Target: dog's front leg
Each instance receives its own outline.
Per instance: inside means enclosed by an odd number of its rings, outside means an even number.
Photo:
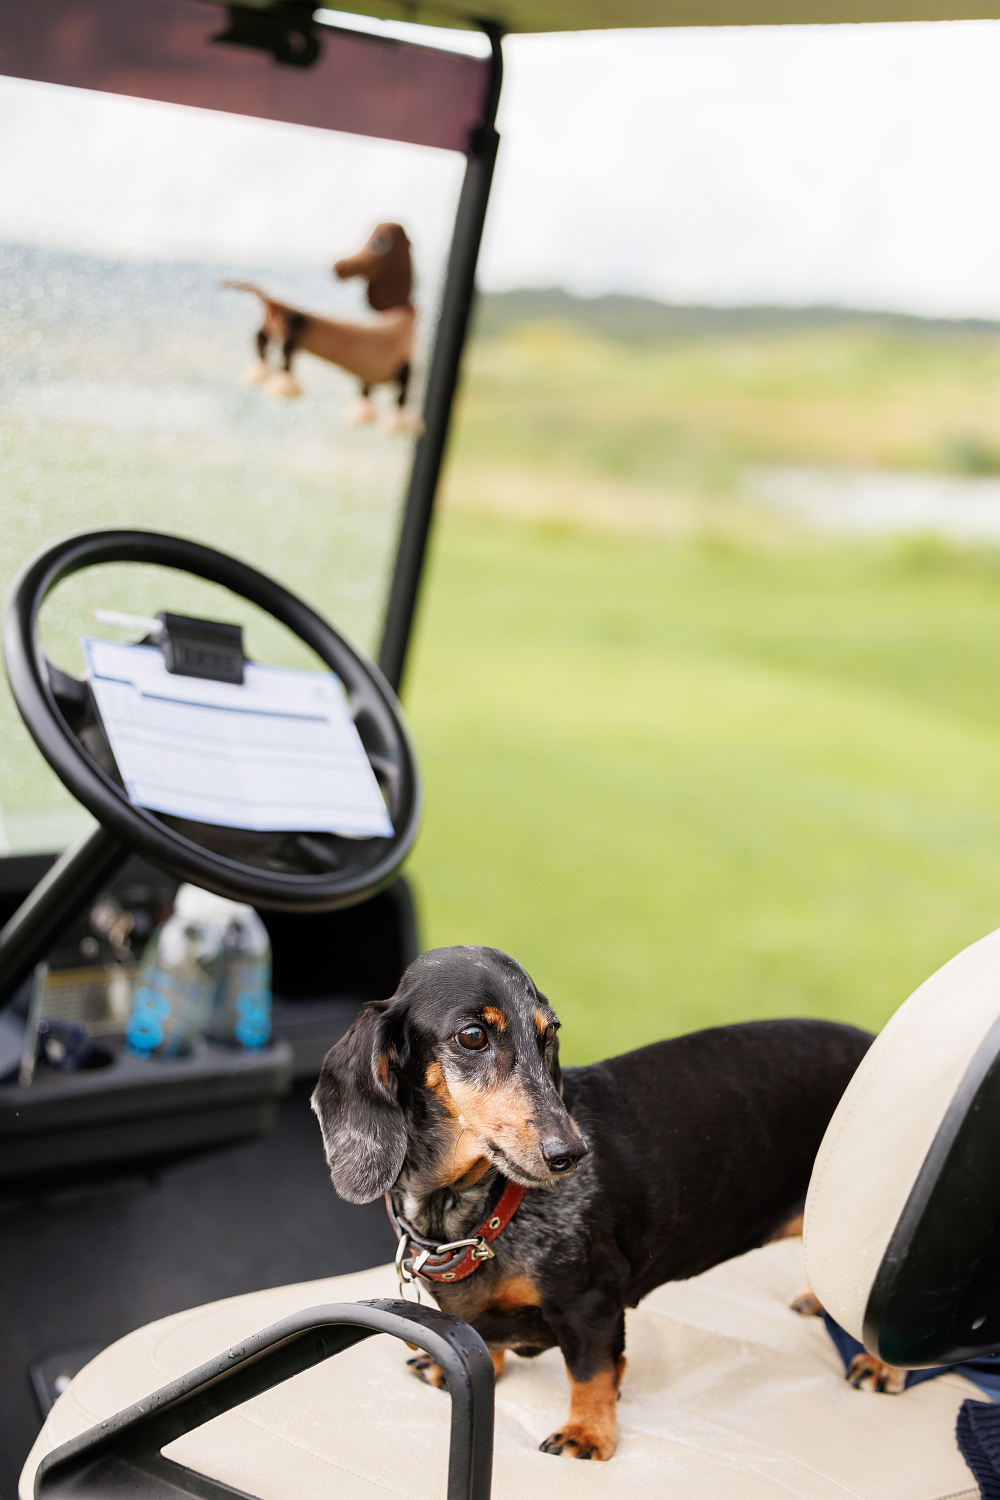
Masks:
[[[595,1320],[591,1296],[547,1319],[558,1337],[564,1357],[571,1389],[570,1410],[567,1422],[540,1444],[541,1451],[575,1458],[605,1460],[612,1456],[617,1442],[617,1402],[626,1364],[624,1353],[624,1312],[619,1307],[612,1316]]]
[[[267,381],[272,372],[267,362],[269,343],[269,336],[265,325],[258,331],[255,340],[258,357],[257,363],[248,368],[243,377],[243,383],[248,386],[261,384]]]
[[[613,1367],[599,1371],[587,1378],[577,1379],[568,1367],[571,1390],[570,1414],[567,1422],[539,1445],[542,1452],[582,1459],[608,1460],[617,1446],[618,1429],[616,1403],[626,1363],[625,1357],[621,1354]]]
[[[447,1380],[441,1367],[431,1356],[422,1353],[406,1361],[408,1366],[421,1381],[438,1389],[447,1389]],[[504,1369],[506,1349],[489,1349],[494,1368],[495,1380],[500,1379]]]

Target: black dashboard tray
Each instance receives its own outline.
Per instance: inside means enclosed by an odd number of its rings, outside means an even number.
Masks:
[[[292,1087],[293,1048],[281,1040],[262,1053],[246,1053],[201,1041],[188,1056],[168,1062],[117,1053],[106,1066],[65,1073],[43,1072],[27,1088],[14,1081],[0,1084],[0,1190],[61,1178],[131,1168],[145,1170],[217,1146],[268,1134],[276,1122],[278,1102]]]

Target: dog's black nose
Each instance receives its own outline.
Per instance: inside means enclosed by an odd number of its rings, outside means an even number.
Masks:
[[[557,1174],[566,1173],[589,1152],[589,1148],[579,1136],[570,1138],[552,1137],[544,1139],[541,1143],[541,1153],[550,1171]]]

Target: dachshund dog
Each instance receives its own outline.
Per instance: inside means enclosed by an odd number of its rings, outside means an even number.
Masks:
[[[364,324],[326,319],[275,301],[252,283],[226,280],[225,286],[255,294],[264,305],[264,319],[256,338],[258,360],[245,377],[248,384],[261,383],[272,396],[290,398],[302,394],[290,367],[297,351],[306,351],[341,367],[361,380],[361,396],[350,412],[350,420],[360,424],[376,420],[376,412],[369,395],[374,385],[395,384],[399,394],[389,429],[421,435],[424,426],[420,418],[406,411],[414,337],[415,312],[411,302],[412,270],[409,240],[400,224],[384,223],[377,226],[359,254],[337,261],[332,270],[340,280],[362,277],[367,281],[367,301],[378,316],[373,323]],[[272,339],[281,347],[282,368],[273,368],[266,360]]]
[[[397,1267],[433,1294],[443,1310],[469,1321],[490,1347],[498,1376],[508,1349],[528,1358],[557,1345],[565,1358],[571,1393],[568,1421],[540,1444],[543,1451],[583,1459],[609,1459],[617,1441],[616,1399],[625,1367],[625,1311],[664,1281],[691,1277],[782,1234],[801,1211],[814,1158],[833,1110],[873,1038],[854,1027],[812,1020],[773,1020],[720,1027],[669,1040],[591,1066],[559,1069],[556,1013],[512,958],[487,947],[460,947],[427,952],[409,967],[392,999],[367,1003],[349,1031],[327,1054],[313,1097],[335,1189],[347,1202],[366,1203],[383,1193],[401,1241]],[[417,1376],[442,1386],[442,1371],[428,1356],[409,1361]]]

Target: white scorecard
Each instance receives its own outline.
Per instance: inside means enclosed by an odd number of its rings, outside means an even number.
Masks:
[[[247,663],[243,685],[170,674],[159,648],[86,638],[84,644],[96,702],[129,798],[139,806],[188,819],[245,830],[330,832],[360,836],[392,836],[393,830],[379,787],[350,714],[342,685],[332,672],[300,670]]]

